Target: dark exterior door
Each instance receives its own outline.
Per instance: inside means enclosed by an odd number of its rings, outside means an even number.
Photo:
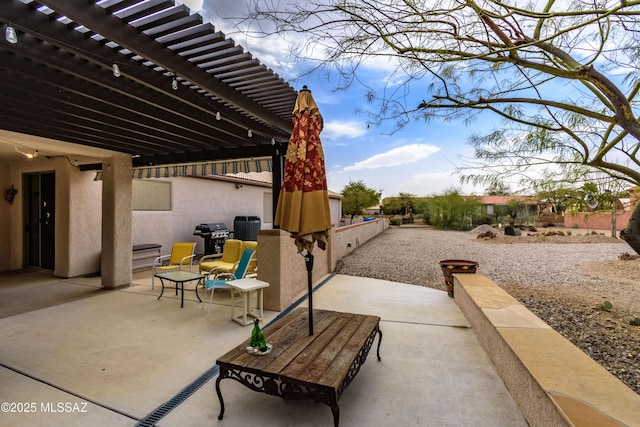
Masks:
[[[55,265],[55,172],[24,174],[25,204],[25,266],[53,270]]]

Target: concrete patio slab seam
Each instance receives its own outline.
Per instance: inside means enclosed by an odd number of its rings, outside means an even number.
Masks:
[[[142,427],[153,426],[187,399],[206,383],[218,374],[219,370],[218,366],[214,365],[194,381],[185,387],[172,398],[158,407],[153,411],[138,422],[137,426]],[[290,306],[273,319],[269,324],[274,322],[287,314],[297,307],[303,302],[308,299],[308,295],[304,294]],[[315,292],[331,280],[334,275],[330,274],[313,288],[313,292]]]
[[[25,372],[21,370],[10,366],[0,361],[0,367],[4,368],[24,377],[28,378],[41,384],[45,385],[82,400],[83,401],[88,402],[112,412],[124,416],[138,422],[138,418],[132,415],[100,402],[69,390]]]

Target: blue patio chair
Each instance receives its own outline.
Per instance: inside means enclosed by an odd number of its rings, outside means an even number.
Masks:
[[[228,283],[234,280],[244,279],[248,271],[250,263],[253,257],[254,251],[250,249],[244,249],[241,257],[237,264],[234,268],[233,272],[224,271],[216,272],[216,269],[211,270],[207,278],[204,282],[205,291],[211,291],[211,295],[208,308],[207,319],[209,318],[213,296],[215,289],[229,289],[231,293],[234,290],[229,287]]]

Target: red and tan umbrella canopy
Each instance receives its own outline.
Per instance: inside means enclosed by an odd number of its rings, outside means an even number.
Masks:
[[[300,253],[304,250],[311,252],[316,241],[320,249],[325,250],[331,223],[324,157],[320,136],[323,125],[322,117],[310,91],[304,86],[299,93],[293,113],[293,122],[294,126],[287,148],[283,183],[276,210],[275,225],[291,233]]]
[[[290,232],[296,243],[298,250],[305,258],[308,280],[309,334],[313,335],[312,273],[313,265],[312,251],[316,242],[319,248],[324,250],[327,244],[331,222],[323,151],[320,139],[323,123],[321,114],[309,90],[305,85],[299,93],[293,113],[293,129],[287,148],[283,183],[279,197],[274,224],[282,229]]]

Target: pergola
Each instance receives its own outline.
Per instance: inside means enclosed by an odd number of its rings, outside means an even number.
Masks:
[[[99,175],[103,180],[102,246],[103,286],[112,287],[125,283],[130,272],[122,271],[130,261],[126,225],[130,209],[122,197],[141,168],[162,168],[182,174],[196,173],[188,171],[227,170],[228,165],[272,170],[274,174],[273,196],[277,199],[280,189],[283,148],[292,131],[291,116],[298,93],[288,83],[201,17],[173,0],[2,0],[0,14],[0,130],[58,141],[93,150],[100,149],[117,153],[117,161],[104,168],[105,161],[89,157],[78,162],[79,169],[102,171]],[[0,158],[8,154],[6,144],[0,144]],[[51,152],[52,157],[66,154]],[[197,167],[214,164],[211,168]]]
[[[0,46],[0,126],[7,130],[131,154],[134,166],[268,156],[274,153],[274,145],[288,139],[291,129],[291,116],[297,93],[289,84],[222,33],[183,5],[176,5],[174,0],[4,0],[0,12],[3,36],[8,25],[16,30],[17,43],[10,43],[3,37]]]

